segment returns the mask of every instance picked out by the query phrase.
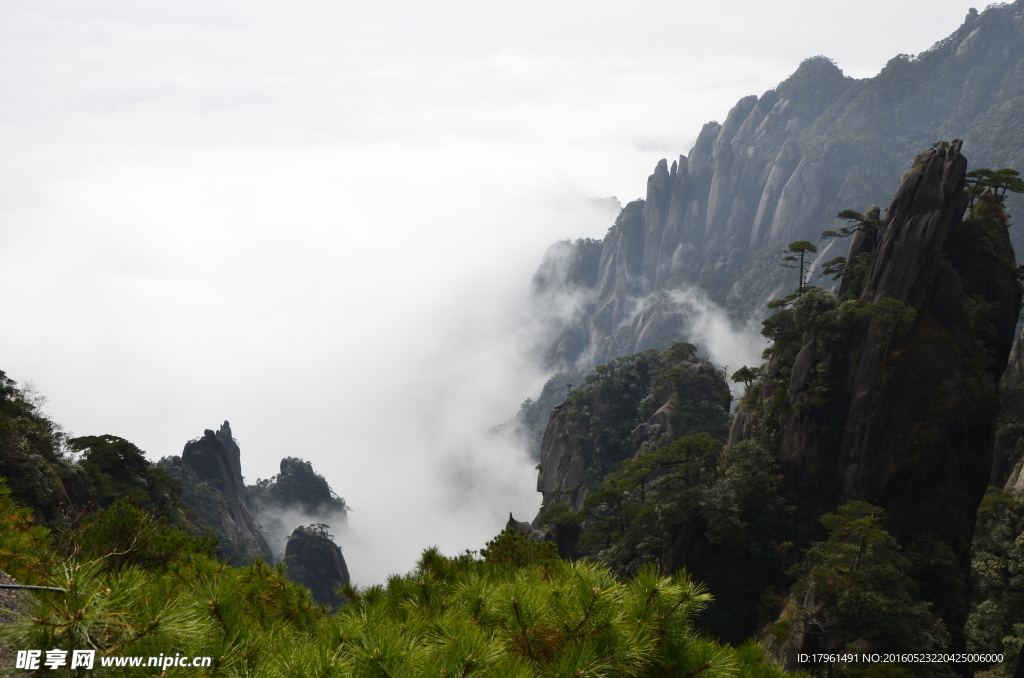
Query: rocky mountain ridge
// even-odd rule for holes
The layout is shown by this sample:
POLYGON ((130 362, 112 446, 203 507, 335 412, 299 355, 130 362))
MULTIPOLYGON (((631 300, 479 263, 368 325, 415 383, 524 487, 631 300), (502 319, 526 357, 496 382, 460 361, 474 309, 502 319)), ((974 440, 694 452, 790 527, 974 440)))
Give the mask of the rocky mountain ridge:
POLYGON ((214 529, 220 542, 219 551, 233 561, 246 562, 258 556, 273 561, 273 552, 253 516, 254 506, 241 472, 241 452, 234 439, 228 422, 224 421, 218 431, 206 429, 201 437, 186 443, 181 456, 172 456, 161 461, 160 466, 183 484, 186 505, 198 516, 203 523, 214 529))
MULTIPOLYGON (((980 14, 972 9, 961 26, 920 56, 894 56, 876 77, 857 80, 848 77, 824 56, 808 59, 783 83, 759 96, 741 98, 721 123, 706 123, 689 154, 658 162, 647 184, 646 198, 627 203, 602 241, 582 240, 552 247, 536 281, 538 294, 566 293, 586 299, 549 350, 548 361, 555 368, 585 367, 680 340, 688 340, 689 315, 665 291, 698 288, 740 321, 755 315, 786 286, 777 265, 778 252, 791 240, 816 239, 841 210, 868 204, 885 204, 903 169, 919 150, 937 139, 962 138, 977 166, 1024 167, 1024 0, 1005 5, 992 5, 980 14)), ((825 247, 819 262, 841 253, 825 247)))
POLYGON ((339 585, 349 582, 347 566, 339 548, 326 533, 329 527, 343 528, 347 523, 347 506, 343 498, 337 496, 323 477, 314 471, 310 462, 292 457, 282 458, 279 474, 246 487, 241 471, 241 451, 232 434, 229 422, 225 421, 217 431, 207 429, 201 437, 186 443, 182 455, 165 458, 158 465, 183 484, 185 504, 202 524, 213 529, 219 541, 218 551, 231 562, 246 563, 258 557, 270 562, 292 562, 303 584, 315 591, 319 603, 336 605, 332 586, 327 589, 310 572, 329 573, 331 581, 339 585), (316 528, 306 529, 305 523, 312 523, 316 528))

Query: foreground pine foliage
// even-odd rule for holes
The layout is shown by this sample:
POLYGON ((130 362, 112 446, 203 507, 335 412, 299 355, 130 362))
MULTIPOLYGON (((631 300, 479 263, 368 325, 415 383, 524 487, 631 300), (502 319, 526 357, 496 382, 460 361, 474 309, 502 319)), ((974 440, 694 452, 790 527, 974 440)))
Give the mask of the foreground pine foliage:
POLYGON ((32 548, 0 549, 0 568, 12 567, 25 581, 67 589, 67 593, 38 593, 21 619, 1 632, 17 648, 96 649, 99 656, 212 656, 210 668, 168 668, 164 675, 149 667, 94 668, 80 675, 278 676, 287 678, 578 677, 782 676, 782 671, 765 662, 756 645, 735 649, 698 636, 691 622, 711 597, 683 573, 665 578, 650 566, 623 583, 603 565, 559 561, 543 546, 510 532, 499 536, 483 553, 446 557, 433 548, 425 551, 413 573, 391 577, 386 585, 343 590, 349 602, 335 615, 314 604, 306 589, 286 580, 282 569, 259 562, 238 569, 215 560, 202 540, 179 539, 173 557, 150 558, 154 543, 167 542, 144 511, 121 510, 98 518, 116 523, 118 538, 109 552, 93 541, 86 550, 77 540, 84 534, 95 536, 95 519, 81 531, 50 539, 17 509, 0 481, 0 538, 32 548))
POLYGON ((337 619, 342 638, 340 652, 352 675, 367 676, 644 676, 733 675, 741 663, 732 650, 695 636, 690 621, 710 597, 684 576, 663 578, 651 567, 624 584, 616 580, 606 567, 590 563, 568 563, 560 561, 549 566, 496 567, 466 555, 449 560, 432 549, 425 552, 416 570, 406 577, 393 577, 387 585, 353 593, 353 599, 337 619))

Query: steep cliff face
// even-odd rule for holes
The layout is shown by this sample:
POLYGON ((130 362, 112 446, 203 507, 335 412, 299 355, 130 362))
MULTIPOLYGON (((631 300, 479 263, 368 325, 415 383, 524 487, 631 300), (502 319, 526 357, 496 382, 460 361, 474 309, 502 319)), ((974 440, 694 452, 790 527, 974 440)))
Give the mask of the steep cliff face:
MULTIPOLYGON (((932 554, 917 563, 913 578, 935 614, 942 619, 955 647, 962 647, 969 602, 971 544, 977 511, 992 471, 992 454, 999 412, 999 380, 1007 365, 1022 297, 1006 214, 999 199, 989 193, 979 199, 965 221, 968 197, 963 190, 967 163, 958 140, 947 147, 929 148, 915 158, 871 243, 855 240, 850 249, 871 254, 870 268, 861 282, 847 281, 844 298, 813 289, 766 324, 775 341, 762 380, 747 392, 733 426, 732 443, 751 435, 776 443, 787 484, 796 497, 806 535, 816 530, 818 516, 848 502, 866 502, 886 510, 881 525, 907 550, 932 554)), ((848 266, 846 278, 859 274, 848 266)))
POLYGON ((250 506, 241 473, 240 460, 240 451, 231 434, 229 423, 225 421, 217 432, 207 429, 201 438, 186 443, 181 457, 182 461, 195 475, 200 482, 206 483, 219 490, 231 501, 235 501, 250 506))
POLYGON ((180 457, 175 456, 161 460, 160 466, 183 482, 184 490, 184 501, 204 525, 213 528, 220 542, 218 551, 231 562, 243 563, 261 556, 273 561, 272 551, 253 518, 254 507, 241 474, 240 450, 232 435, 229 423, 225 421, 218 431, 205 430, 203 436, 186 444, 180 457))
POLYGON ((552 345, 549 359, 556 368, 597 362, 686 339, 687 330, 665 298, 648 298, 652 292, 698 285, 736 318, 746 318, 785 288, 777 265, 778 252, 790 241, 815 238, 843 208, 883 202, 916 152, 939 138, 963 137, 979 166, 1024 167, 1024 0, 1015 3, 971 13, 954 33, 919 56, 897 55, 876 77, 860 80, 845 77, 836 65, 821 57, 806 60, 789 79, 760 96, 743 97, 722 122, 705 125, 689 155, 659 162, 648 180, 645 198, 627 204, 601 243, 596 276, 570 278, 570 287, 592 293, 584 308, 552 345), (617 345, 611 353, 600 349, 611 340, 617 345))
POLYGON ((949 544, 966 564, 975 515, 990 473, 998 400, 998 382, 1007 364, 1022 299, 1005 211, 993 198, 976 203, 970 221, 961 221, 968 200, 963 188, 967 163, 955 141, 950 149, 929 149, 918 156, 889 208, 862 300, 875 303, 891 298, 914 308, 918 319, 905 338, 894 336, 886 317, 874 317, 854 348, 859 354, 839 460, 840 500, 861 499, 890 508, 886 528, 902 542, 929 535, 949 544))
POLYGON ((336 608, 343 602, 335 592, 338 587, 349 583, 350 577, 341 549, 334 543, 332 536, 327 533, 327 525, 298 526, 288 539, 285 555, 288 579, 308 587, 317 603, 336 608))

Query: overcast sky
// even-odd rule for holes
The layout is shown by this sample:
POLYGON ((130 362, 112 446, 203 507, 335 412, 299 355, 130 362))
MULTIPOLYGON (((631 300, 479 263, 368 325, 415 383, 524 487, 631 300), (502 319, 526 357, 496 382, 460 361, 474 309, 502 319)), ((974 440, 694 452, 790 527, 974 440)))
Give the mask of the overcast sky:
POLYGON ((871 77, 896 53, 919 53, 960 25, 970 4, 945 0, 662 2, 436 2, 0 0, 0 370, 49 396, 49 413, 75 435, 114 434, 133 440, 153 458, 180 453, 183 443, 228 418, 241 445, 246 479, 271 476, 284 455, 307 459, 355 509, 341 543, 357 584, 409 569, 422 547, 437 543, 447 552, 479 548, 502 527, 509 511, 529 521, 539 506, 533 463, 510 442, 487 435, 487 429, 508 419, 544 382, 530 352, 545 337, 524 303, 530 277, 547 245, 561 238, 601 237, 615 217, 589 200, 614 195, 624 202, 641 196, 657 159, 687 152, 704 122, 723 119, 736 99, 774 87, 808 57, 824 53, 852 77, 871 77))

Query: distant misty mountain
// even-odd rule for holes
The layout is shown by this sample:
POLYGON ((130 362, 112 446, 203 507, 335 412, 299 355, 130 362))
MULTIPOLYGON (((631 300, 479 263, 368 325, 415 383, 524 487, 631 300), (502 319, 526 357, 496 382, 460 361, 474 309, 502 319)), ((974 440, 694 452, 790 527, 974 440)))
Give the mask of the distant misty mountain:
MULTIPOLYGON (((837 64, 822 56, 806 59, 787 80, 760 96, 743 97, 722 121, 705 124, 687 155, 659 161, 648 181, 646 198, 626 204, 604 238, 557 242, 548 250, 532 281, 539 313, 552 315, 563 328, 547 350, 546 367, 558 371, 535 400, 526 400, 515 420, 537 460, 551 408, 564 400, 569 385, 579 385, 595 365, 681 340, 693 342, 704 355, 711 347, 693 330, 715 303, 737 324, 760 319, 768 302, 795 289, 797 272, 779 266, 783 248, 794 240, 807 240, 821 246, 809 282, 830 288, 832 280, 820 277, 821 263, 848 252, 846 239, 821 243, 821 231, 836 228, 838 211, 887 205, 918 152, 936 142, 961 138, 970 169, 1008 167, 1024 171, 1024 0, 970 12, 957 30, 920 55, 895 55, 876 77, 859 80, 844 76, 837 64)), ((1020 216, 1024 200, 1018 195, 1008 199, 1009 213, 1020 216)), ((1009 229, 1016 250, 1024 245, 1020 226, 1009 229)))
MULTIPOLYGON (((1024 168, 1024 0, 1011 4, 970 11, 962 25, 922 55, 895 55, 876 77, 859 80, 844 76, 837 64, 822 56, 806 59, 788 79, 762 95, 741 98, 721 123, 706 123, 688 154, 659 162, 648 181, 646 199, 627 203, 604 239, 557 243, 548 252, 533 282, 538 296, 573 298, 573 313, 547 355, 551 368, 578 372, 614 358, 685 339, 694 310, 680 304, 678 290, 698 288, 738 321, 760 314, 766 303, 796 287, 795 272, 779 267, 780 252, 790 241, 806 239, 819 244, 821 230, 834 228, 838 211, 887 204, 915 155, 936 141, 960 138, 971 168, 1024 168)), ((846 253, 847 241, 834 241, 818 256, 818 263, 846 253)), ((556 403, 566 392, 562 384, 549 393, 556 403)), ((1018 227, 1010 231, 1018 249, 1024 240, 1018 227)), ((1019 200, 1009 204, 1011 214, 1022 206, 1019 200)))

